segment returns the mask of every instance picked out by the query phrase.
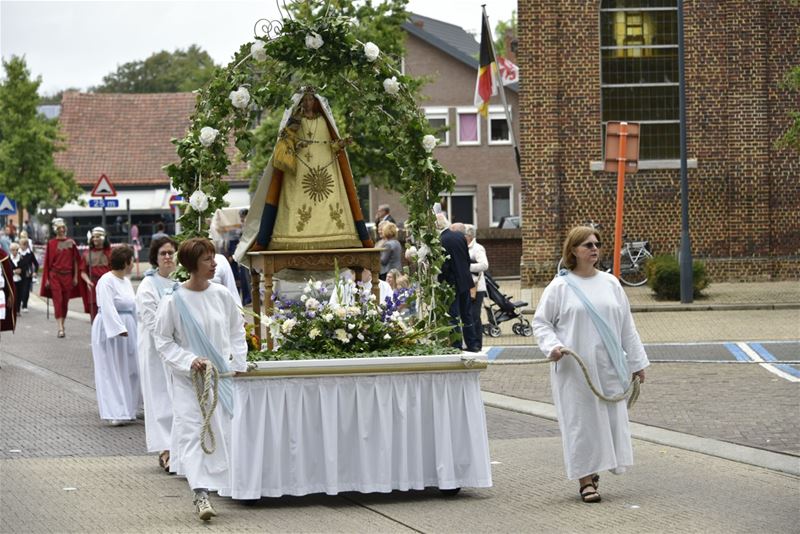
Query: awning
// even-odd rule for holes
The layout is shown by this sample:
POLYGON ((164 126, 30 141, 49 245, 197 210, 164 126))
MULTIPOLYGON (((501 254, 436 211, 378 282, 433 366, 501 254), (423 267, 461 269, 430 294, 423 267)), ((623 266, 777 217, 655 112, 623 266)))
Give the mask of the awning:
MULTIPOLYGON (((117 200, 118 207, 106 207, 106 214, 119 214, 126 213, 127 201, 130 200, 130 208, 132 212, 155 212, 170 211, 172 208, 169 203, 170 198, 176 193, 168 188, 140 189, 124 189, 118 188, 116 197, 105 197, 110 200, 117 200)), ((79 199, 87 203, 84 207, 76 203, 69 203, 58 209, 58 215, 68 217, 94 215, 101 211, 101 207, 90 207, 90 200, 100 200, 96 197, 91 197, 89 192, 84 192, 79 199)), ((224 198, 229 206, 250 206, 250 196, 247 187, 231 188, 224 198)))

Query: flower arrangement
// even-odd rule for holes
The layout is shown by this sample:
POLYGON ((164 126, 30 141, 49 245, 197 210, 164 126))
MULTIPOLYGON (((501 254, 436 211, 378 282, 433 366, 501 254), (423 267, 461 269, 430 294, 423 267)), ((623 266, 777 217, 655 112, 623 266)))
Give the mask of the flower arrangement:
POLYGON ((250 351, 249 360, 278 360, 370 357, 454 353, 459 351, 430 342, 431 332, 420 325, 408 307, 414 299, 413 289, 400 289, 380 304, 367 285, 348 282, 335 284, 331 292, 320 281, 308 280, 298 301, 273 296, 273 314, 261 317, 276 346, 276 350, 250 351))

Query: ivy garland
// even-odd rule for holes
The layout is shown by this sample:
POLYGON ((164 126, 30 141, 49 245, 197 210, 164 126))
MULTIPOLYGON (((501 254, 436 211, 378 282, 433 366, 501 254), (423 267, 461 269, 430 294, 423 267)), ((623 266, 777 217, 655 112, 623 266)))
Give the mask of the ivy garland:
POLYGON ((447 323, 446 314, 453 295, 448 285, 436 282, 444 256, 432 209, 441 191, 452 191, 456 178, 443 169, 431 153, 435 144, 434 132, 416 102, 413 90, 420 82, 399 72, 393 59, 379 52, 374 44, 360 42, 354 36, 352 20, 338 16, 318 16, 312 23, 284 18, 277 37, 257 37, 254 43, 243 44, 227 67, 219 69, 208 86, 198 91, 197 103, 188 134, 183 139, 174 139, 181 162, 166 167, 174 187, 192 200, 179 220, 182 226, 178 240, 208 235, 208 220, 216 209, 223 207, 228 185, 222 178, 227 175, 233 154, 228 152, 229 140, 233 139, 243 161, 247 161, 256 149, 250 125, 259 119, 260 110, 284 109, 299 86, 310 84, 331 101, 348 102, 346 117, 336 117, 343 137, 350 135, 360 150, 368 151, 383 169, 394 169, 396 178, 387 187, 399 193, 409 213, 405 228, 419 251, 414 278, 419 285, 418 299, 428 327, 447 323), (362 120, 369 115, 373 120, 362 120))

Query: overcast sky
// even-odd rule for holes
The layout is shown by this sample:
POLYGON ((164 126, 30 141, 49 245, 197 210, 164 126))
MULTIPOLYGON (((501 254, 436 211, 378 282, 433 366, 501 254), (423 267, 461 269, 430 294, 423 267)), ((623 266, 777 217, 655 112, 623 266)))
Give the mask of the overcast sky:
MULTIPOLYGON (((195 43, 208 52, 217 64, 227 64, 240 45, 252 40, 254 22, 261 18, 277 18, 278 13, 275 0, 170 0, 105 0, 83 1, 0 0, 0 52, 5 61, 13 55, 24 55, 33 76, 42 76, 41 94, 51 94, 70 87, 85 89, 102 81, 102 77, 126 62, 144 59, 155 52, 187 47, 195 43)), ((507 20, 516 8, 517 0, 409 0, 407 10, 458 25, 477 34, 480 26, 481 4, 486 3, 491 27, 499 20, 507 20)))

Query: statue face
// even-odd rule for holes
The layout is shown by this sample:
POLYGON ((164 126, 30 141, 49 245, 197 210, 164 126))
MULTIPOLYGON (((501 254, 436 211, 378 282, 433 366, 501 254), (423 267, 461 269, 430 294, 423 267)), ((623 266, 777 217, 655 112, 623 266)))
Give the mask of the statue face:
POLYGON ((313 113, 318 111, 317 101, 313 94, 309 93, 304 93, 301 103, 302 109, 304 113, 309 114, 313 113))

